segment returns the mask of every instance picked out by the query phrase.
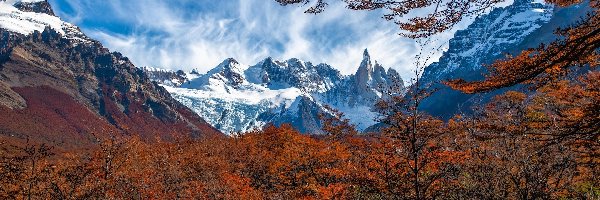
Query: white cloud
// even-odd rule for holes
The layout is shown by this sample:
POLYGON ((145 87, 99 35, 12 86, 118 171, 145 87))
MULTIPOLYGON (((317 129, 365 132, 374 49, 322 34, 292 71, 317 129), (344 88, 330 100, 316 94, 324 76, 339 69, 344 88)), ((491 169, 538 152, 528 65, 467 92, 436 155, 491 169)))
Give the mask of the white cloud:
MULTIPOLYGON (((245 64, 254 64, 269 56, 279 59, 288 59, 294 57, 315 63, 325 62, 335 67, 345 74, 354 73, 360 62, 363 50, 367 47, 373 58, 385 66, 397 69, 405 79, 412 77, 414 68, 414 57, 419 49, 415 41, 399 36, 396 24, 381 19, 383 12, 350 11, 340 4, 331 5, 324 13, 318 15, 304 14, 305 7, 290 6, 282 7, 273 0, 249 0, 227 1, 201 0, 195 1, 147 0, 141 1, 119 0, 98 2, 74 0, 64 0, 75 12, 57 12, 68 20, 82 26, 85 32, 112 50, 121 52, 132 60, 137 66, 154 66, 175 69, 190 70, 197 67, 201 71, 207 71, 227 58, 232 57, 245 64), (125 24, 127 30, 115 30, 115 28, 102 28, 102 24, 125 24), (195 4, 200 10, 186 8, 195 4), (85 23, 90 21, 98 22, 94 24, 85 23)), ((438 36, 442 44, 452 37, 452 32, 438 36)), ((440 52, 436 52, 433 61, 440 56, 440 52)))

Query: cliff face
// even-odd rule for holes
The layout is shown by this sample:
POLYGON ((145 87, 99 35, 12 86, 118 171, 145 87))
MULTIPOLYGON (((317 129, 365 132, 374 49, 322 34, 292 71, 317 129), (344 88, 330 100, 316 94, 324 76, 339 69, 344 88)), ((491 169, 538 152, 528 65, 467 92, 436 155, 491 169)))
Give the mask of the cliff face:
POLYGON ((114 135, 139 135, 150 140, 158 138, 168 140, 177 137, 209 135, 221 134, 196 114, 172 98, 165 89, 150 81, 147 75, 141 70, 135 67, 127 58, 116 52, 111 52, 98 42, 88 38, 77 27, 65 22, 53 23, 57 19, 46 1, 23 4, 18 1, 12 5, 20 11, 7 10, 7 2, 0 2, 1 10, 10 14, 0 13, 4 20, 21 20, 23 27, 33 27, 32 30, 0 24, 0 118, 0 137, 38 139, 43 142, 60 143, 86 143, 93 142, 93 138, 114 135), (24 26, 28 23, 42 23, 38 26, 46 25, 43 31, 36 30, 36 26, 24 26))
POLYGON ((488 71, 485 66, 505 57, 506 53, 515 55, 526 49, 538 47, 542 43, 547 43, 556 39, 554 32, 557 28, 564 27, 576 21, 590 9, 585 3, 565 8, 556 8, 549 4, 545 4, 541 1, 525 0, 515 0, 512 5, 502 8, 498 8, 486 15, 480 16, 467 28, 456 33, 449 43, 449 48, 443 55, 438 62, 432 64, 425 69, 422 80, 427 84, 431 84, 437 91, 421 104, 422 109, 436 116, 449 118, 456 114, 469 111, 472 106, 485 103, 492 97, 507 90, 520 90, 521 85, 484 94, 468 95, 451 89, 439 82, 452 79, 481 80, 488 71))

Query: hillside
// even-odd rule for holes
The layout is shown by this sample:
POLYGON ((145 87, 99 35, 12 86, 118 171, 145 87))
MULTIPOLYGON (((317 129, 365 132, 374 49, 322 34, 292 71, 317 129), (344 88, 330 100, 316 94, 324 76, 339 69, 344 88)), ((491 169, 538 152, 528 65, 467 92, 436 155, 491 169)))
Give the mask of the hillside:
POLYGON ((102 46, 99 42, 89 38, 74 25, 64 22, 54 15, 47 1, 24 1, 8 2, 0 2, 0 111, 0 136, 7 140, 23 140, 27 139, 55 144, 72 145, 88 144, 102 137, 139 135, 150 140, 161 139, 170 140, 176 137, 182 137, 220 134, 195 113, 177 101, 163 88, 151 82, 146 74, 118 52, 111 52, 102 46))

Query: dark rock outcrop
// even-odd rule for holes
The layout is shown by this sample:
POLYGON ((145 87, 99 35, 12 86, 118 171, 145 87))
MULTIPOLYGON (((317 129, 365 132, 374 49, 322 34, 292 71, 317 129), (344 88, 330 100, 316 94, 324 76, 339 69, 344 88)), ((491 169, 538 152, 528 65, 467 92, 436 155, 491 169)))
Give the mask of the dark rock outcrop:
POLYGON ((52 29, 48 28, 42 32, 36 32, 27 36, 0 29, 0 110, 0 136, 17 139, 25 137, 55 144, 63 142, 74 143, 93 143, 97 137, 138 135, 148 140, 171 140, 178 137, 197 137, 205 135, 219 135, 221 134, 188 108, 173 99, 165 89, 152 82, 142 70, 135 67, 126 57, 116 52, 111 52, 96 41, 84 43, 66 38, 52 29))
POLYGON ((50 15, 55 16, 54 12, 51 6, 48 2, 47 0, 42 0, 44 1, 34 2, 16 2, 14 6, 18 9, 25 12, 29 12, 44 13, 50 15))

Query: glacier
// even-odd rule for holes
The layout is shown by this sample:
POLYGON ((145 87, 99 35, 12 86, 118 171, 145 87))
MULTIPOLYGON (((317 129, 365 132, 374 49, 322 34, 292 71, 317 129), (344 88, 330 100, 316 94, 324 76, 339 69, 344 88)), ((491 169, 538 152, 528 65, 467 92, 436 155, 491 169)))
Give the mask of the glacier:
POLYGON ((171 93, 173 97, 199 114, 215 127, 225 133, 230 134, 258 129, 269 123, 277 125, 288 123, 304 133, 323 134, 320 116, 331 116, 332 108, 341 111, 361 131, 377 123, 378 114, 373 109, 376 102, 381 99, 404 94, 404 82, 397 72, 391 68, 386 71, 379 63, 371 61, 369 53, 365 49, 363 59, 358 68, 356 74, 344 75, 328 64, 314 64, 294 58, 283 61, 267 58, 254 65, 244 65, 232 58, 226 59, 216 67, 203 74, 190 72, 179 75, 180 79, 174 80, 176 72, 167 73, 153 68, 143 68, 153 80, 157 81, 171 93), (177 81, 182 79, 186 81, 177 81))

